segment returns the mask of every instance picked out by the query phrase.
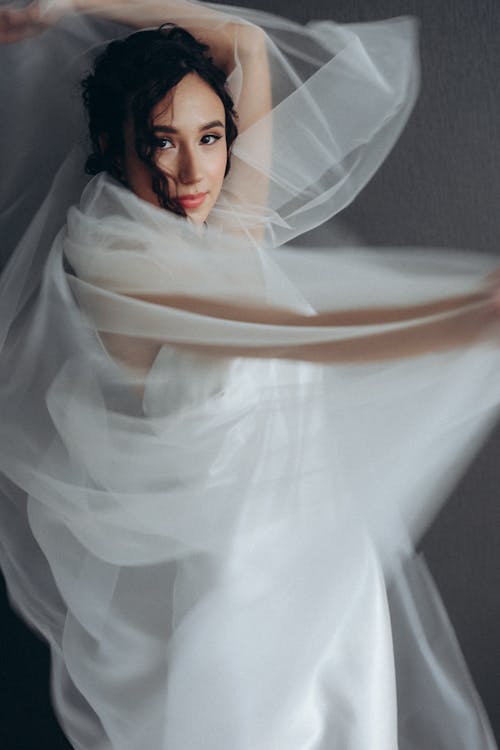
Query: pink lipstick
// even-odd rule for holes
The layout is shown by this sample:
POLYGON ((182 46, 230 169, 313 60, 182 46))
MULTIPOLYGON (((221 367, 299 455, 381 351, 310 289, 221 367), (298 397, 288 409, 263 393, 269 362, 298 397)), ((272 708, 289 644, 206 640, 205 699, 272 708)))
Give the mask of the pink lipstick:
POLYGON ((198 207, 202 205, 207 195, 207 192, 199 192, 199 193, 177 197, 178 201, 184 209, 193 209, 198 207))

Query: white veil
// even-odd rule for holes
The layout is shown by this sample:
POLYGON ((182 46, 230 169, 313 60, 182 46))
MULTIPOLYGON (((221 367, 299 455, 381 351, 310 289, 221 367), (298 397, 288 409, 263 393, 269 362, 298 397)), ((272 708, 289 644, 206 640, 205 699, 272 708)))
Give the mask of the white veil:
MULTIPOLYGON (((1 559, 12 600, 26 619, 49 640, 52 652, 54 704, 74 748, 107 750, 166 749, 381 750, 422 748, 492 750, 495 742, 424 564, 413 558, 413 546, 495 419, 500 396, 498 343, 485 278, 496 267, 493 258, 417 250, 403 261, 395 250, 287 247, 285 243, 334 216, 354 198, 387 155, 409 116, 418 87, 415 23, 410 19, 340 27, 328 22, 300 26, 266 13, 213 5, 238 22, 264 27, 273 88, 273 111, 238 136, 223 193, 204 230, 142 201, 106 174, 84 184, 85 125, 79 109, 78 81, 104 43, 129 29, 76 15, 34 40, 0 50, 2 93, 10 98, 2 149, 4 173, 0 207, 4 256, 11 255, 0 282, 0 385, 1 559)), ((245 74, 237 54, 229 84, 237 102, 245 74)))

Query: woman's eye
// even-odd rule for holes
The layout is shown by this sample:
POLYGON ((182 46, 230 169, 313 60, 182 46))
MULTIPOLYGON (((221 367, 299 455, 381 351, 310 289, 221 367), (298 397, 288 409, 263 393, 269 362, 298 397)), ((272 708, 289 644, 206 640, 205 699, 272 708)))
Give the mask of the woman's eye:
POLYGON ((167 138, 161 138, 156 140, 156 147, 160 150, 167 150, 173 147, 173 144, 171 140, 167 138))
POLYGON ((213 134, 206 134, 208 135, 204 135, 201 139, 201 143, 204 145, 211 145, 216 142, 220 140, 222 137, 221 135, 213 134))

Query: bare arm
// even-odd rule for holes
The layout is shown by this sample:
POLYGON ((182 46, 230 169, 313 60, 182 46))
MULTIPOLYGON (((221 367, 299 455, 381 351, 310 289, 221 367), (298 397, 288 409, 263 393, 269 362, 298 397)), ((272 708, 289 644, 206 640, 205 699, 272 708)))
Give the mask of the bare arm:
POLYGON ((401 329, 332 341, 285 346, 184 346, 195 350, 222 356, 234 356, 290 359, 315 362, 369 362, 401 359, 468 346, 488 337, 500 322, 500 296, 497 288, 414 306, 385 308, 370 308, 327 312, 314 315, 304 315, 268 307, 246 306, 183 296, 131 295, 138 299, 220 319, 277 326, 319 327, 340 326, 344 327, 404 322, 410 323, 401 329))
POLYGON ((221 302, 220 300, 183 295, 145 294, 132 294, 128 296, 155 304, 166 306, 220 319, 270 325, 307 327, 360 326, 409 321, 456 311, 462 313, 464 307, 488 301, 491 295, 485 291, 409 306, 360 308, 330 311, 313 314, 305 314, 269 306, 246 305, 232 302, 221 302))
POLYGON ((0 9, 0 43, 12 43, 37 34, 69 13, 80 13, 94 15, 138 28, 161 25, 168 22, 180 25, 208 46, 215 63, 229 75, 234 67, 236 50, 245 72, 239 110, 239 127, 241 132, 271 109, 271 91, 265 46, 265 36, 261 29, 251 24, 235 21, 232 17, 199 3, 181 0, 52 0, 45 8, 36 0, 25 8, 4 7, 0 9))

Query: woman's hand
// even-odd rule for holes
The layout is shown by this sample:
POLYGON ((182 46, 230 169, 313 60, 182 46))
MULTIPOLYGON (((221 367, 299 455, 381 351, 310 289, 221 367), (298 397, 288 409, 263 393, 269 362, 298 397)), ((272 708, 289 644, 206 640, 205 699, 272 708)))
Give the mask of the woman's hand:
POLYGON ((72 8, 70 2, 65 3, 53 2, 43 8, 38 0, 23 8, 8 6, 0 7, 0 44, 14 43, 37 35, 56 22, 72 8))

